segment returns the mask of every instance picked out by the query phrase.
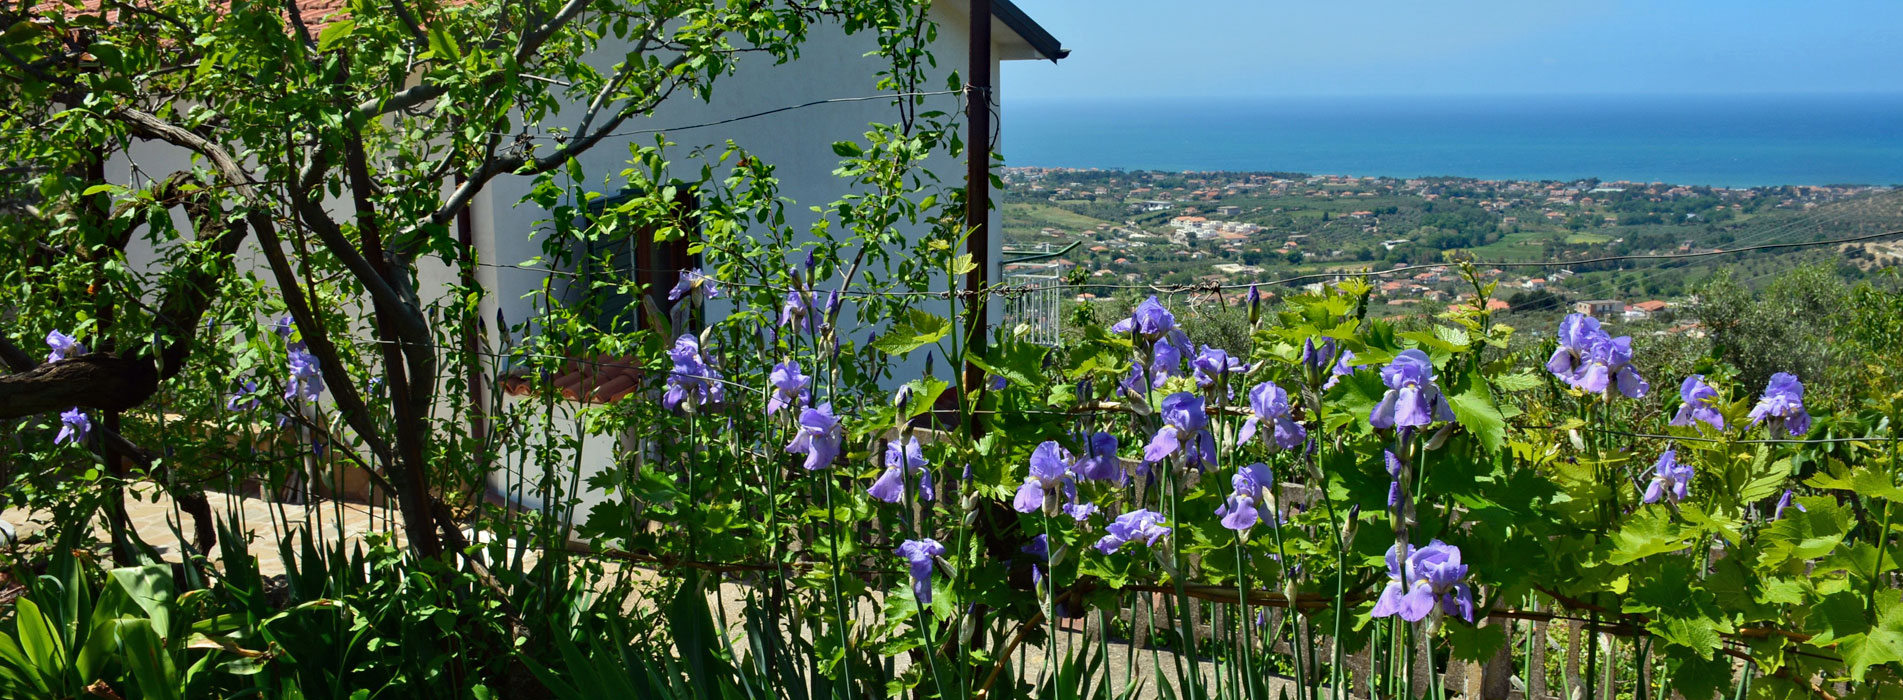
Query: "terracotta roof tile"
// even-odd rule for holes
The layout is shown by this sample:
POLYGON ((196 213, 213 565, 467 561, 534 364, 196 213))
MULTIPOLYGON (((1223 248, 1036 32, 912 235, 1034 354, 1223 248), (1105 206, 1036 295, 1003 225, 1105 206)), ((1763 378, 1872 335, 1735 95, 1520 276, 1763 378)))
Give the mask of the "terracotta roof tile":
MULTIPOLYGON (((563 365, 561 372, 549 378, 549 385, 565 400, 597 404, 614 403, 634 393, 641 387, 644 371, 632 356, 595 355, 570 357, 563 365)), ((514 373, 501 378, 502 391, 515 396, 528 396, 534 394, 535 384, 523 373, 514 373)))

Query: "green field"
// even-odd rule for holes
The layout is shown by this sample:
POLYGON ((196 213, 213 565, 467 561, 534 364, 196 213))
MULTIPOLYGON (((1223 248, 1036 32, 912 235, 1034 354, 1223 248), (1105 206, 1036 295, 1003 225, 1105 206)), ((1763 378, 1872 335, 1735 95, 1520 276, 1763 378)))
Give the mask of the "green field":
POLYGON ((1033 202, 1006 202, 1001 205, 1001 213, 1007 233, 1019 233, 1034 235, 1043 228, 1050 227, 1062 229, 1071 234, 1092 230, 1100 224, 1120 224, 1077 213, 1055 205, 1033 202))

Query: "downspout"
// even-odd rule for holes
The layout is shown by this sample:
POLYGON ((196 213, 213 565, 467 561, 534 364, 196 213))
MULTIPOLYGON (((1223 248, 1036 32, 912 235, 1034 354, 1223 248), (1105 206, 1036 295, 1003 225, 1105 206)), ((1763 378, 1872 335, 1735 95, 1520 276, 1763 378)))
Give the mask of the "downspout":
MULTIPOLYGON (((988 227, 991 142, 991 109, 993 98, 991 79, 992 9, 990 0, 970 0, 969 63, 967 73, 967 177, 966 206, 964 226, 968 232, 967 249, 975 266, 966 276, 965 289, 971 294, 966 299, 968 353, 983 353, 988 318, 986 298, 978 292, 987 288, 990 281, 989 231, 988 227)), ((968 391, 982 384, 983 373, 974 363, 966 362, 961 390, 968 391)), ((979 437, 978 420, 972 419, 968 427, 974 440, 979 437)))

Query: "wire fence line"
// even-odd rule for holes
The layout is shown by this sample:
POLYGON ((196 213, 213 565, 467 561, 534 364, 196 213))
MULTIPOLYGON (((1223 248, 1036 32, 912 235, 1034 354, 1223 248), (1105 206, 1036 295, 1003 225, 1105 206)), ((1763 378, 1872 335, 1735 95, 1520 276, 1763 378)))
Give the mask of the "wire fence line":
MULTIPOLYGON (((950 95, 964 95, 973 91, 974 87, 968 84, 958 89, 927 91, 912 91, 859 96, 829 98, 800 103, 717 120, 673 126, 617 131, 606 134, 601 138, 686 131, 734 123, 823 105, 950 95)), ((572 137, 566 134, 540 134, 489 132, 489 136, 535 139, 547 139, 562 142, 572 137)))

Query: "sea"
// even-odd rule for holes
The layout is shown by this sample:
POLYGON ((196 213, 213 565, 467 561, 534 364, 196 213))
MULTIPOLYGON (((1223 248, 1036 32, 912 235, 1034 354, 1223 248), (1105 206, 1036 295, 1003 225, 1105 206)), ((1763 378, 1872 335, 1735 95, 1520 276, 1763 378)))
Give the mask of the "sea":
POLYGON ((1007 165, 1179 171, 1270 171, 1392 177, 1456 176, 1486 179, 1567 180, 1586 178, 1726 187, 1847 184, 1903 185, 1903 94, 1672 96, 1564 96, 1157 98, 1068 99, 1010 96, 1007 90, 1002 116, 1002 145, 1007 165))

